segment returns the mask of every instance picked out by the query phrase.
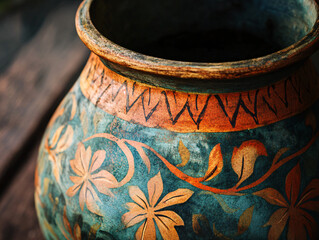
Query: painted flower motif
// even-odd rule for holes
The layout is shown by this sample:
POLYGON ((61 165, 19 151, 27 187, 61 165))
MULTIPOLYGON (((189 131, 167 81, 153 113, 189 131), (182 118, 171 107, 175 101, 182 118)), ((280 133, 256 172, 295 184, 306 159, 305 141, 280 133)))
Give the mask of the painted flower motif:
POLYGON ((85 148, 83 143, 79 143, 75 156, 75 159, 70 161, 71 168, 78 176, 70 176, 70 180, 75 184, 68 189, 66 193, 69 197, 73 197, 80 190, 79 198, 79 202, 82 212, 86 203, 88 210, 98 215, 101 215, 97 204, 100 200, 93 186, 101 193, 110 196, 114 196, 110 189, 118 187, 118 182, 116 178, 109 172, 105 170, 97 171, 101 166, 105 158, 106 154, 105 150, 99 150, 95 152, 91 161, 92 150, 91 152, 91 147, 85 148))
POLYGON ((65 126, 64 124, 57 129, 53 135, 52 139, 49 141, 48 137, 47 140, 45 144, 45 147, 48 153, 49 160, 51 160, 53 164, 53 173, 58 183, 59 181, 60 183, 61 162, 61 154, 65 151, 72 145, 74 133, 73 128, 69 125, 65 126), (62 131, 65 129, 64 133, 62 135, 62 131))
POLYGON ((291 170, 287 176, 285 185, 287 200, 276 190, 272 188, 268 188, 255 193, 253 194, 263 198, 271 204, 281 207, 272 214, 269 220, 264 226, 271 226, 268 235, 268 239, 279 239, 288 221, 288 232, 287 239, 296 239, 300 240, 307 239, 307 231, 310 239, 318 239, 317 226, 315 219, 306 210, 319 212, 319 201, 315 201, 312 199, 319 197, 319 179, 313 179, 299 197, 300 190, 301 176, 300 165, 298 164, 291 170))
POLYGON ((156 205, 163 191, 163 183, 160 172, 157 175, 150 179, 147 185, 149 197, 149 201, 148 202, 143 192, 136 186, 129 187, 129 195, 136 203, 130 202, 126 204, 130 211, 126 213, 122 216, 122 221, 127 228, 144 221, 137 231, 134 237, 138 240, 143 239, 153 240, 151 239, 156 239, 156 232, 155 223, 156 223, 161 235, 164 240, 175 240, 180 238, 174 226, 184 226, 184 222, 180 216, 174 212, 169 210, 162 210, 162 209, 173 205, 185 203, 192 195, 193 191, 186 189, 180 189, 169 193, 156 205))
MULTIPOLYGON (((64 216, 60 216, 60 214, 58 214, 58 218, 56 219, 56 223, 60 231, 63 235, 66 240, 81 240, 82 238, 82 232, 81 227, 77 221, 72 228, 71 224, 67 216, 66 206, 64 206, 63 215, 64 216)), ((88 234, 88 237, 85 237, 85 239, 96 239, 96 235, 101 225, 100 223, 96 223, 90 227, 88 234)), ((56 232, 52 232, 55 234, 53 236, 57 239, 59 238, 57 237, 56 232)))
POLYGON ((72 229, 71 225, 67 217, 66 211, 66 207, 64 207, 63 216, 61 220, 63 221, 58 221, 57 224, 59 228, 59 229, 65 238, 65 239, 70 240, 81 240, 81 229, 78 223, 76 223, 72 229))

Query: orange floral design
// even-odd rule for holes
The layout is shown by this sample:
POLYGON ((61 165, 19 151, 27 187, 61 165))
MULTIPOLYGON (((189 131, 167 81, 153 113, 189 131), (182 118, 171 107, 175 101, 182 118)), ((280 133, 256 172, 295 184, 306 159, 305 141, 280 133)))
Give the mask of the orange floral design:
POLYGON ((73 140, 74 133, 73 129, 70 125, 64 126, 66 125, 61 125, 55 132, 50 142, 48 137, 45 143, 45 147, 48 153, 49 160, 52 161, 53 165, 53 173, 57 181, 60 182, 61 160, 61 156, 60 154, 67 150, 72 144, 73 140), (62 132, 65 128, 65 131, 62 135, 62 132))
POLYGON ((65 239, 70 240, 81 240, 81 229, 78 223, 75 224, 73 228, 73 231, 71 225, 67 217, 66 211, 66 207, 64 207, 63 215, 62 220, 62 224, 60 221, 56 223, 58 224, 59 229, 65 238, 65 239))
POLYGON ((88 210, 98 215, 101 215, 98 207, 96 202, 101 202, 93 187, 94 184, 100 193, 111 196, 114 196, 110 189, 118 187, 118 182, 114 176, 110 172, 103 170, 96 172, 101 166, 105 158, 106 154, 105 150, 100 150, 95 152, 91 161, 92 150, 91 152, 91 147, 85 148, 83 143, 79 143, 75 156, 75 159, 70 161, 70 164, 73 170, 78 176, 70 176, 70 180, 75 184, 68 189, 66 193, 69 197, 73 197, 80 190, 79 198, 79 202, 82 212, 86 203, 88 210))
POLYGON ((319 197, 319 179, 313 179, 303 192, 298 200, 300 190, 301 174, 299 162, 289 173, 286 178, 286 185, 285 183, 286 194, 288 201, 276 190, 272 188, 267 188, 253 194, 263 198, 270 204, 281 207, 272 214, 269 220, 264 226, 271 226, 268 235, 268 240, 279 239, 288 221, 288 232, 287 239, 296 239, 300 240, 307 239, 307 231, 310 239, 318 239, 317 226, 315 219, 305 210, 319 212, 319 201, 312 200, 319 197))
POLYGON ((151 240, 156 239, 156 234, 155 223, 156 223, 161 235, 164 240, 169 240, 167 239, 176 240, 180 238, 174 226, 184 226, 184 223, 182 219, 179 215, 172 211, 162 209, 170 206, 186 202, 192 195, 193 191, 186 189, 180 189, 169 193, 156 205, 163 191, 163 183, 160 172, 157 175, 150 179, 147 185, 149 197, 149 201, 148 202, 143 192, 136 186, 129 187, 129 195, 135 203, 131 202, 127 203, 127 206, 130 211, 126 213, 122 216, 122 221, 127 228, 139 223, 144 220, 143 224, 139 227, 135 235, 136 240, 145 239, 151 240))

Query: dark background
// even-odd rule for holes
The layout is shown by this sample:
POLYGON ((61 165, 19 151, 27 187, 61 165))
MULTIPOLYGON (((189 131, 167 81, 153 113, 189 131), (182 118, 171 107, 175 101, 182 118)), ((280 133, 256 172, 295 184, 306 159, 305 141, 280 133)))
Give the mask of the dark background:
POLYGON ((34 171, 37 157, 39 142, 49 119, 57 105, 77 78, 87 59, 89 52, 77 36, 74 25, 76 10, 81 1, 75 0, 0 0, 0 239, 43 239, 36 216, 34 205, 34 171))

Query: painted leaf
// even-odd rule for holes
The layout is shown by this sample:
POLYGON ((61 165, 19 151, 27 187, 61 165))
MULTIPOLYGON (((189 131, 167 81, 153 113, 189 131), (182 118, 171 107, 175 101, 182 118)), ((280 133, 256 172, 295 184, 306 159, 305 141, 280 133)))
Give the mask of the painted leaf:
POLYGON ((101 171, 91 176, 91 180, 94 184, 98 190, 100 192, 106 195, 112 196, 114 195, 110 192, 109 188, 117 188, 119 184, 116 178, 109 172, 105 170, 101 170, 101 171))
POLYGON ((231 240, 231 238, 227 237, 217 230, 216 225, 215 227, 215 222, 213 225, 213 231, 214 235, 218 238, 216 239, 223 240, 231 240))
POLYGON ((96 133, 98 126, 99 122, 103 119, 103 115, 101 113, 97 112, 96 112, 93 118, 93 122, 95 131, 96 133))
POLYGON ((88 131, 88 120, 86 111, 83 109, 82 113, 81 111, 80 119, 82 126, 84 137, 85 137, 88 131))
POLYGON ((95 223, 95 224, 91 226, 89 233, 88 239, 91 240, 96 239, 96 234, 99 229, 100 229, 101 225, 100 223, 95 223))
POLYGON ((71 239, 72 233, 70 235, 70 233, 66 231, 65 227, 61 221, 60 219, 57 219, 56 223, 59 229, 60 232, 61 230, 61 232, 66 240, 67 240, 71 239))
POLYGON ((145 209, 149 208, 148 202, 144 194, 139 187, 135 186, 129 186, 129 194, 132 200, 136 202, 138 204, 145 209))
POLYGON ((64 206, 63 217, 63 223, 64 227, 71 236, 72 236, 72 231, 71 226, 67 217, 66 210, 66 206, 64 206))
POLYGON ((300 208, 306 209, 312 211, 319 212, 319 201, 308 201, 300 205, 300 208))
POLYGON ((137 230, 135 235, 135 239, 156 239, 156 233, 155 222, 163 240, 178 240, 179 238, 178 234, 174 226, 183 226, 184 222, 178 214, 169 210, 158 211, 163 208, 187 201, 193 193, 189 190, 185 189, 178 189, 177 191, 169 193, 164 197, 157 207, 153 207, 155 206, 163 191, 163 183, 160 172, 148 181, 147 186, 149 197, 149 201, 147 201, 146 197, 139 187, 135 186, 128 186, 130 198, 136 203, 130 202, 125 205, 130 211, 122 215, 122 222, 126 228, 131 227, 143 221, 143 222, 137 230))
POLYGON ((160 211, 156 213, 155 221, 163 239, 166 240, 179 240, 179 237, 177 231, 176 232, 175 226, 184 226, 184 223, 182 219, 179 215, 172 211, 160 211))
POLYGON ((149 157, 148 157, 142 147, 136 147, 136 149, 142 159, 148 170, 148 173, 150 173, 151 165, 149 157))
POLYGON ((290 149, 288 148, 281 148, 276 154, 273 160, 273 164, 277 164, 281 159, 282 155, 288 151, 290 149))
POLYGON ((72 107, 71 112, 70 119, 71 121, 74 117, 76 113, 77 107, 77 103, 75 95, 73 93, 72 98, 72 107))
POLYGON ((88 210, 97 215, 102 216, 99 208, 97 204, 97 202, 101 202, 101 201, 97 195, 91 184, 88 182, 86 190, 85 199, 86 197, 85 202, 88 209, 88 210))
POLYGON ((305 202, 311 199, 313 199, 319 197, 319 179, 313 179, 308 186, 307 186, 302 195, 301 198, 300 202, 305 202))
POLYGON ((240 209, 234 209, 228 206, 227 204, 222 197, 218 194, 216 194, 212 192, 207 191, 203 191, 198 194, 200 195, 206 194, 208 195, 212 195, 218 202, 224 211, 225 212, 230 214, 234 213, 240 209))
POLYGON ((261 156, 267 156, 267 153, 265 148, 263 144, 260 142, 256 140, 245 141, 239 148, 234 147, 233 155, 231 161, 232 167, 234 171, 237 175, 238 177, 238 181, 237 186, 238 186, 252 175, 254 170, 255 163, 258 157, 261 156))
POLYGON ((124 214, 123 214, 121 219, 125 226, 125 228, 128 228, 144 220, 145 220, 147 211, 135 203, 128 203, 126 204, 130 211, 124 214))
POLYGON ((209 235, 212 231, 210 227, 209 221, 208 220, 206 216, 202 214, 193 214, 192 219, 192 223, 193 231, 198 235, 209 235))
POLYGON ((75 176, 69 176, 70 180, 75 184, 81 184, 83 181, 83 177, 75 176))
POLYGON ((57 158, 54 150, 50 151, 48 151, 48 156, 49 160, 53 162, 54 164, 56 162, 56 158, 57 158))
POLYGON ((260 191, 253 193, 255 195, 261 197, 269 203, 273 205, 275 205, 283 207, 288 207, 289 205, 285 199, 276 189, 271 188, 267 188, 260 191))
POLYGON ((55 132, 51 140, 50 148, 52 148, 50 149, 54 148, 57 143, 57 142, 59 139, 62 131, 64 127, 64 125, 63 125, 59 127, 55 132))
POLYGON ((80 145, 80 151, 76 151, 76 155, 75 157, 80 163, 84 167, 84 171, 87 172, 88 172, 91 158, 92 154, 91 146, 88 146, 88 147, 86 150, 84 144, 80 142, 78 145, 79 147, 80 145))
POLYGON ((159 203, 156 207, 155 209, 157 210, 170 206, 183 203, 187 201, 193 194, 194 192, 188 189, 178 189, 178 190, 168 193, 159 203))
POLYGON ((317 123, 315 114, 311 111, 310 110, 306 116, 305 123, 306 125, 311 127, 314 133, 316 131, 317 127, 317 123))
POLYGON ((302 210, 299 210, 299 211, 301 214, 299 221, 302 222, 307 231, 309 235, 310 239, 319 239, 319 233, 316 220, 307 212, 302 210))
POLYGON ((57 144, 57 146, 55 150, 58 152, 62 152, 69 148, 72 144, 74 132, 72 127, 69 125, 68 125, 66 130, 60 139, 57 144))
POLYGON ((283 231, 287 223, 289 215, 288 214, 288 209, 286 208, 281 208, 279 209, 273 213, 269 220, 264 226, 268 226, 270 225, 271 227, 268 233, 268 239, 273 240, 271 239, 278 240, 283 231))
POLYGON ((287 196, 290 201, 291 205, 293 205, 294 206, 298 198, 300 189, 301 175, 300 167, 299 162, 288 174, 286 178, 286 186, 285 184, 286 194, 287 196))
POLYGON ((182 162, 176 166, 179 167, 183 167, 187 164, 190 159, 190 153, 188 149, 181 140, 179 143, 178 149, 182 162))
POLYGON ((43 221, 43 225, 46 231, 47 229, 51 235, 52 237, 53 235, 53 239, 59 239, 55 232, 55 231, 52 227, 50 223, 45 219, 47 218, 44 218, 40 221, 43 221))
POLYGON ((146 210, 137 204, 132 202, 128 202, 127 204, 126 202, 126 208, 131 212, 135 212, 133 213, 138 212, 145 212, 146 214, 146 210))
MULTIPOLYGON (((79 204, 82 211, 84 211, 84 208, 86 199, 87 195, 86 197, 87 187, 87 181, 84 181, 81 188, 79 195, 79 204)), ((74 190, 74 192, 77 192, 79 188, 75 189, 71 189, 74 190)), ((68 192, 70 189, 68 189, 67 193, 68 195, 68 192)), ((73 194, 75 193, 71 193, 73 194)))
POLYGON ((91 161, 91 165, 89 171, 92 173, 98 169, 102 164, 105 159, 106 155, 106 151, 102 150, 99 150, 95 152, 93 156, 91 161))
POLYGON ((209 158, 209 163, 208 168, 204 177, 205 180, 203 181, 209 181, 216 177, 222 170, 223 168, 223 158, 221 150, 220 144, 219 144, 215 146, 210 153, 209 158))
POLYGON ((288 226, 289 226, 288 228, 287 239, 298 240, 307 239, 307 233, 306 229, 303 224, 299 216, 298 215, 298 219, 294 218, 296 217, 290 217, 288 221, 289 221, 288 226))
POLYGON ((62 172, 61 165, 61 157, 59 154, 55 159, 56 161, 54 162, 52 172, 53 170, 53 174, 55 178, 58 183, 60 182, 60 172, 62 172))
POLYGON ((78 224, 77 222, 74 227, 74 240, 81 240, 81 230, 79 225, 78 224))
POLYGON ((62 105, 60 105, 51 118, 50 123, 49 121, 48 127, 51 127, 55 122, 58 117, 62 116, 65 110, 65 109, 60 106, 62 105))
POLYGON ((156 231, 154 222, 153 218, 147 218, 147 219, 138 229, 135 235, 135 239, 138 240, 156 240, 156 231))
POLYGON ((151 207, 154 207, 161 195, 163 191, 163 184, 160 172, 157 175, 150 179, 147 185, 148 189, 149 197, 149 203, 151 207))
POLYGON ((51 182, 50 178, 44 178, 43 183, 43 195, 47 195, 50 183, 51 182))
POLYGON ((248 230, 251 223, 252 218, 253 214, 254 206, 249 207, 251 208, 246 209, 240 217, 239 219, 238 226, 238 235, 240 235, 244 233, 244 232, 248 230))

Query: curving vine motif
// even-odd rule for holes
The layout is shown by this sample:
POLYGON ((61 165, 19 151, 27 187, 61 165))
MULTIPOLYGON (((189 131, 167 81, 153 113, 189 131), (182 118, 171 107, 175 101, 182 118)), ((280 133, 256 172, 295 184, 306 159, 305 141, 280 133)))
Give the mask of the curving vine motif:
MULTIPOLYGON (((160 236, 164 239, 180 239, 178 228, 191 226, 193 233, 199 236, 210 236, 222 239, 233 239, 246 233, 251 226, 256 209, 255 204, 241 209, 228 206, 229 202, 224 201, 224 196, 250 196, 277 207, 263 227, 269 227, 268 239, 279 239, 287 225, 288 237, 302 239, 306 239, 309 235, 313 240, 318 236, 316 231, 317 227, 312 212, 319 212, 319 179, 313 179, 302 192, 301 183, 300 161, 294 165, 287 175, 285 184, 286 194, 284 195, 274 188, 266 187, 266 180, 280 168, 306 152, 315 142, 319 136, 317 128, 315 115, 311 112, 307 115, 305 124, 312 128, 312 136, 301 148, 294 152, 287 148, 281 148, 274 154, 269 153, 263 142, 253 139, 241 142, 238 147, 233 147, 230 159, 223 153, 222 142, 216 143, 209 152, 205 171, 202 176, 196 177, 184 172, 182 168, 188 165, 192 154, 182 140, 177 141, 176 153, 180 155, 181 163, 172 165, 173 160, 169 159, 146 143, 116 136, 116 134, 99 132, 99 127, 96 122, 101 120, 104 116, 94 115, 94 133, 85 130, 84 123, 88 124, 87 116, 78 113, 76 95, 71 92, 70 97, 61 104, 48 126, 47 136, 44 141, 44 149, 51 165, 52 175, 56 182, 62 185, 65 168, 60 167, 65 163, 72 173, 66 178, 73 184, 62 193, 67 200, 63 200, 64 207, 63 211, 55 220, 59 230, 66 239, 80 239, 87 229, 92 229, 91 235, 95 237, 102 232, 99 224, 82 227, 78 220, 74 222, 67 212, 69 200, 75 200, 83 214, 87 209, 93 217, 102 217, 101 206, 105 203, 100 199, 116 199, 119 189, 133 200, 125 203, 128 211, 121 211, 121 223, 125 226, 124 230, 133 229, 136 239, 155 239, 160 236), (218 223, 218 219, 213 222, 207 218, 207 212, 193 212, 190 217, 185 215, 175 207, 180 205, 187 204, 195 198, 201 198, 205 196, 212 196, 218 203, 225 214, 236 215, 237 227, 232 234, 228 232, 224 234, 218 223), (106 159, 106 146, 93 151, 94 142, 104 142, 96 139, 105 139, 115 144, 125 156, 128 167, 124 175, 120 178, 111 171, 106 170, 103 164, 106 159), (148 199, 142 185, 132 184, 133 177, 137 175, 136 152, 147 169, 147 184, 148 199), (231 169, 236 182, 231 187, 223 188, 219 186, 215 179, 222 174, 226 166, 231 169), (185 183, 182 188, 169 189, 168 184, 165 188, 162 177, 165 171, 185 183), (269 163, 269 167, 258 178, 254 172, 256 164, 261 159, 269 159, 270 154, 274 156, 269 163), (76 148, 71 161, 64 157, 65 153, 72 148, 76 148), (79 128, 83 131, 81 143, 75 141, 79 128), (56 121, 61 118, 67 119, 63 124, 57 127, 56 121), (165 167, 157 171, 154 166, 159 163, 165 167), (73 124, 75 118, 80 119, 80 127, 73 124), (170 192, 163 194, 168 188, 170 192)), ((36 175, 36 197, 37 208, 46 208, 42 197, 47 195, 50 184, 55 185, 51 179, 40 180, 39 176, 44 172, 39 164, 36 175)), ((58 238, 49 221, 43 219, 43 224, 53 237, 58 238)), ((52 205, 56 210, 59 204, 56 198, 49 196, 52 205)))
POLYGON ((104 138, 117 143, 121 147, 127 158, 129 169, 124 179, 119 183, 118 187, 125 185, 126 183, 130 181, 134 174, 134 158, 129 148, 124 144, 126 143, 134 147, 140 155, 144 163, 150 172, 150 160, 144 149, 147 149, 157 156, 159 160, 163 162, 170 171, 173 174, 180 179, 202 190, 208 191, 213 193, 227 195, 241 195, 243 191, 254 188, 265 181, 267 179, 279 168, 293 159, 307 151, 319 136, 319 132, 316 132, 306 146, 294 153, 288 156, 281 158, 288 150, 287 148, 280 149, 272 160, 272 165, 265 174, 255 181, 245 186, 241 186, 242 183, 252 175, 255 163, 258 157, 262 155, 267 156, 266 150, 263 144, 256 140, 250 140, 243 142, 239 148, 234 148, 232 159, 232 166, 234 171, 238 176, 238 181, 235 186, 227 189, 221 189, 208 186, 202 183, 210 181, 222 171, 223 162, 221 149, 219 144, 214 147, 210 155, 209 163, 205 176, 197 178, 187 175, 176 166, 172 164, 160 154, 151 147, 143 143, 131 140, 123 139, 119 139, 112 135, 107 133, 102 133, 96 134, 82 141, 86 142, 95 138, 104 138))

